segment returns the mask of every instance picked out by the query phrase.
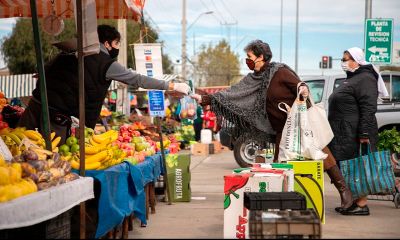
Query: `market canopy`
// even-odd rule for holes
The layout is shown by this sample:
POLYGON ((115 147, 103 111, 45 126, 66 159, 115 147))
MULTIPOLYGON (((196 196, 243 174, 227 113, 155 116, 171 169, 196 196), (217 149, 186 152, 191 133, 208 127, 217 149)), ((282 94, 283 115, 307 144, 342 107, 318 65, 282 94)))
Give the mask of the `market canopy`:
MULTIPOLYGON (((137 21, 140 19, 141 14, 144 4, 144 0, 96 0, 96 8, 97 18, 106 19, 133 19, 137 21)), ((57 16, 64 18, 70 18, 74 17, 74 0, 36 0, 38 17, 45 17, 51 15, 54 9, 57 16)), ((31 17, 30 0, 0 0, 0 18, 23 17, 31 17)))

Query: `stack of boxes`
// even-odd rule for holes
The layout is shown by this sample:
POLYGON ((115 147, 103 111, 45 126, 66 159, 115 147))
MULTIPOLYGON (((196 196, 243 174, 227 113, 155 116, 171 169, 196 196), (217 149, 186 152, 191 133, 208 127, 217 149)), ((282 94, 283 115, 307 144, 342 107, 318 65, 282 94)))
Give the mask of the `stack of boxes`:
POLYGON ((222 146, 220 142, 218 141, 213 141, 212 143, 208 144, 200 143, 196 143, 192 145, 191 146, 191 151, 192 155, 197 156, 207 156, 211 154, 216 154, 221 152, 222 150, 222 146))

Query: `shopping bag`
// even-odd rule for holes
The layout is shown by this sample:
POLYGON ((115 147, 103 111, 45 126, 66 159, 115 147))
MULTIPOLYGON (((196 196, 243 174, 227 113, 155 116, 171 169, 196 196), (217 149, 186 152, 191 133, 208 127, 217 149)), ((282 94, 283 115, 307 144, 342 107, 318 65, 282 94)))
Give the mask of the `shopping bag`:
POLYGON ((325 159, 327 156, 316 143, 318 142, 314 133, 315 129, 310 121, 310 117, 308 115, 306 101, 301 101, 298 93, 297 97, 291 108, 285 103, 279 103, 277 108, 287 113, 287 119, 282 134, 279 149, 278 161, 299 160, 311 159, 316 160, 325 159))
POLYGON ((390 158, 390 152, 386 151, 372 152, 370 144, 368 144, 367 155, 361 155, 361 144, 360 147, 360 155, 353 159, 340 161, 340 166, 342 174, 346 182, 352 193, 354 199, 367 196, 373 194, 388 194, 393 192, 395 187, 395 180, 390 158))
POLYGON ((314 134, 314 138, 313 136, 315 146, 319 148, 319 149, 323 149, 325 147, 330 143, 334 136, 333 132, 329 123, 328 119, 326 115, 326 112, 322 104, 323 103, 315 104, 312 98, 311 94, 309 94, 308 98, 311 104, 311 107, 307 109, 307 116, 310 123, 310 125, 313 129, 312 133, 314 134))
POLYGON ((180 110, 179 115, 180 119, 187 119, 194 120, 197 118, 197 114, 196 112, 197 106, 196 101, 189 96, 186 96, 182 98, 181 97, 180 102, 181 107, 180 110))

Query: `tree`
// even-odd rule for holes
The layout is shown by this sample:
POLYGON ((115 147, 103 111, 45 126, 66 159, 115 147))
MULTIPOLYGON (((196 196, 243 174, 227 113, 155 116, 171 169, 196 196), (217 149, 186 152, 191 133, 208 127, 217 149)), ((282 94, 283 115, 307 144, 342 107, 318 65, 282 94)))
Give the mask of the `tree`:
POLYGON ((197 70, 200 76, 199 86, 212 86, 231 85, 234 81, 240 74, 240 70, 239 57, 231 49, 229 45, 226 40, 221 40, 214 48, 211 44, 207 47, 203 46, 198 58, 197 70))
MULTIPOLYGON (((1 51, 5 62, 12 74, 20 74, 36 72, 36 57, 33 36, 31 19, 19 18, 16 22, 10 35, 3 38, 1 42, 1 51)), ((58 49, 51 45, 52 42, 66 40, 76 36, 75 23, 73 19, 64 19, 65 26, 64 30, 59 36, 53 37, 43 32, 41 27, 39 25, 42 46, 42 50, 44 61, 47 62, 54 56, 59 53, 58 49)), ((128 67, 134 68, 134 59, 133 50, 130 49, 129 44, 139 42, 139 30, 140 26, 132 20, 127 20, 127 34, 128 44, 127 48, 128 58, 128 67)), ((150 43, 158 42, 158 35, 154 29, 146 22, 146 29, 147 33, 144 41, 150 43)), ((170 67, 172 63, 166 55, 163 55, 163 67, 166 74, 171 72, 170 67)), ((98 24, 108 24, 117 27, 117 20, 98 19, 98 24)))

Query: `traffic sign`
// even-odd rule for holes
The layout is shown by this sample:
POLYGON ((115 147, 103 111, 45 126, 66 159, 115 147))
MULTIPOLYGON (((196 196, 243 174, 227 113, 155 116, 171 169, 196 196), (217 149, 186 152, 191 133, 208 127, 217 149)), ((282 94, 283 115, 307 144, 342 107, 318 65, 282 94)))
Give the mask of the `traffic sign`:
POLYGON ((164 95, 163 91, 158 90, 154 90, 152 91, 148 91, 148 98, 149 114, 150 116, 155 117, 159 116, 160 117, 164 117, 165 115, 165 108, 164 95))
POLYGON ((392 49, 393 27, 393 19, 366 19, 365 28, 365 47, 366 61, 374 63, 390 64, 391 62, 392 49))

